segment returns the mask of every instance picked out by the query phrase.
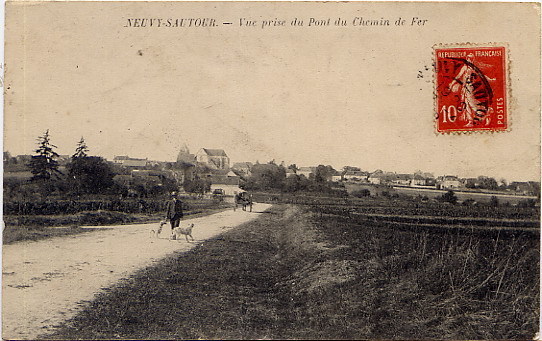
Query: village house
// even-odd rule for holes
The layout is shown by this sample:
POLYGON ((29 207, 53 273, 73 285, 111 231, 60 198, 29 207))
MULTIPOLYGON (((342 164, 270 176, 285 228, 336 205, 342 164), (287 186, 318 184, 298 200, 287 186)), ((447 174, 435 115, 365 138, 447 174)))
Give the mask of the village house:
POLYGON ((391 181, 393 185, 402 186, 409 186, 411 185, 412 175, 410 174, 395 174, 391 177, 391 181))
POLYGON ((240 181, 240 177, 230 170, 226 175, 214 174, 207 178, 209 178, 211 182, 211 194, 215 189, 220 189, 224 190, 226 196, 232 196, 241 190, 239 187, 240 181))
POLYGON ((366 181, 370 174, 367 172, 362 171, 348 170, 342 176, 343 180, 346 181, 355 181, 357 182, 362 181, 366 181))
POLYGON ((138 178, 143 180, 144 181, 149 183, 160 184, 162 183, 162 177, 166 177, 166 173, 161 171, 147 170, 133 169, 131 173, 132 178, 138 178))
POLYGON ((287 168, 286 171, 286 177, 289 177, 297 174, 293 169, 289 168, 287 168))
POLYGON ((247 177, 251 175, 251 169, 253 165, 251 162, 235 162, 231 168, 238 174, 247 177))
POLYGON ((462 184, 460 180, 457 176, 442 176, 437 178, 437 189, 455 189, 459 188, 463 185, 462 184))
POLYGON ((337 182, 343 181, 343 175, 339 174, 334 174, 333 176, 332 174, 331 181, 336 182, 337 182))
POLYGON ((423 176, 419 174, 414 174, 411 180, 411 181, 410 185, 414 187, 417 186, 426 186, 427 184, 427 179, 423 176))
POLYGON ((230 160, 229 158, 223 149, 215 149, 201 148, 195 155, 196 161, 204 164, 213 169, 219 169, 226 170, 230 168, 230 160))
POLYGON ((316 171, 316 167, 300 167, 296 172, 297 175, 303 175, 307 178, 310 178, 311 174, 312 174, 313 177, 316 171))
POLYGON ((113 160, 114 163, 117 164, 121 165, 125 167, 146 167, 148 163, 148 159, 130 158, 132 157, 126 156, 115 156, 113 160))
POLYGON ((371 174, 370 175, 367 179, 370 184, 377 185, 384 184, 385 182, 385 175, 381 171, 379 172, 375 172, 371 174))
POLYGON ((413 187, 435 187, 436 183, 436 179, 431 175, 426 175, 414 174, 411 180, 411 182, 410 186, 413 187))

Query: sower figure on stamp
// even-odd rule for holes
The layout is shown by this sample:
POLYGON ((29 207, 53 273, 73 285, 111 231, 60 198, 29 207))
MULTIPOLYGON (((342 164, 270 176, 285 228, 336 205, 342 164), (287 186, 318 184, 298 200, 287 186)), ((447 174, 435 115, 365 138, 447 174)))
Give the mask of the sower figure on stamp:
POLYGON ((488 82, 488 80, 492 81, 496 80, 486 76, 473 64, 474 54, 470 53, 467 57, 465 64, 463 65, 453 81, 449 85, 448 89, 455 93, 460 92, 461 106, 457 109, 461 113, 460 120, 465 122, 465 127, 471 127, 478 123, 483 123, 484 120, 488 120, 489 109, 487 104, 491 104, 484 100, 487 97, 480 94, 486 94, 492 98, 491 87, 488 82))
POLYGON ((171 196, 171 200, 168 201, 166 209, 166 219, 170 221, 172 236, 174 228, 179 227, 181 218, 183 217, 183 205, 182 201, 177 198, 177 193, 172 191, 171 196))

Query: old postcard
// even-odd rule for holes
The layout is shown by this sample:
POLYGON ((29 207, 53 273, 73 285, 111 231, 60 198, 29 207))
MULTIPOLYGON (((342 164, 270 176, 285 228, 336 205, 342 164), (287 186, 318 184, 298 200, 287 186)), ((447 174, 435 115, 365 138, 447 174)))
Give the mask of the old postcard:
POLYGON ((536 339, 539 326, 541 25, 540 3, 362 2, 85 2, 10 1, 6 2, 3 196, 2 337, 6 339, 536 339))

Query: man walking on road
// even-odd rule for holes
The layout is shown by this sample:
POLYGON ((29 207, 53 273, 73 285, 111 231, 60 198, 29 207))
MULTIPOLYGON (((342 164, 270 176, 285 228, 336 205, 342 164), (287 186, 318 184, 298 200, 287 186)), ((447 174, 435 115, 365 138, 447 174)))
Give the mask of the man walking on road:
POLYGON ((173 235, 173 229, 180 225, 180 221, 183 216, 183 210, 182 205, 183 205, 182 201, 177 198, 177 193, 172 191, 171 196, 171 200, 167 202, 166 215, 166 219, 170 221, 172 233, 173 235))

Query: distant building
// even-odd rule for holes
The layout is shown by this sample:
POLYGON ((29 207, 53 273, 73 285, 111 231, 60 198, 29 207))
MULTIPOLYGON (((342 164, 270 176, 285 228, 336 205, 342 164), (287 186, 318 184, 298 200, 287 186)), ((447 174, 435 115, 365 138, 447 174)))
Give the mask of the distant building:
POLYGON ((457 176, 443 176, 438 178, 437 179, 437 187, 441 189, 455 189, 460 188, 462 184, 460 180, 457 176))
POLYGON ((251 169, 253 165, 251 162, 237 162, 233 164, 232 169, 232 170, 237 171, 235 172, 244 176, 250 176, 251 172, 251 169))
POLYGON ((229 158, 223 149, 215 149, 201 148, 195 155, 196 161, 204 164, 213 169, 221 169, 225 170, 230 168, 230 160, 229 158))
POLYGON ((384 182, 385 175, 382 173, 373 172, 368 178, 367 177, 368 182, 375 185, 379 185, 384 183, 385 181, 384 182))
POLYGON ((419 174, 414 174, 411 180, 410 186, 426 186, 427 182, 425 177, 419 174))
POLYGON ((312 173, 313 177, 316 171, 316 167, 300 167, 296 172, 297 175, 303 175, 307 178, 311 178, 310 177, 312 173))
POLYGON ((368 172, 357 170, 347 170, 342 176, 344 181, 361 181, 366 182, 370 174, 368 172))
POLYGON ((231 171, 224 175, 219 175, 215 174, 210 176, 211 186, 211 193, 216 189, 221 189, 225 191, 225 195, 232 196, 236 193, 240 191, 239 185, 240 183, 240 177, 231 171))
POLYGON ((293 169, 289 168, 287 168, 286 171, 286 177, 292 176, 297 174, 293 169))
POLYGON ((392 184, 400 186, 409 186, 411 185, 412 175, 410 174, 395 174, 392 178, 391 183, 392 181, 392 184))
POLYGON ((145 159, 131 158, 127 156, 115 156, 113 160, 114 163, 117 164, 121 165, 125 167, 146 167, 148 163, 148 159, 145 159))
POLYGON ((332 175, 331 180, 331 181, 335 182, 339 182, 343 180, 343 175, 339 175, 341 174, 337 175, 332 175))
POLYGON ((177 162, 179 162, 194 163, 196 160, 196 155, 190 153, 188 146, 185 143, 181 148, 177 157, 177 162))

